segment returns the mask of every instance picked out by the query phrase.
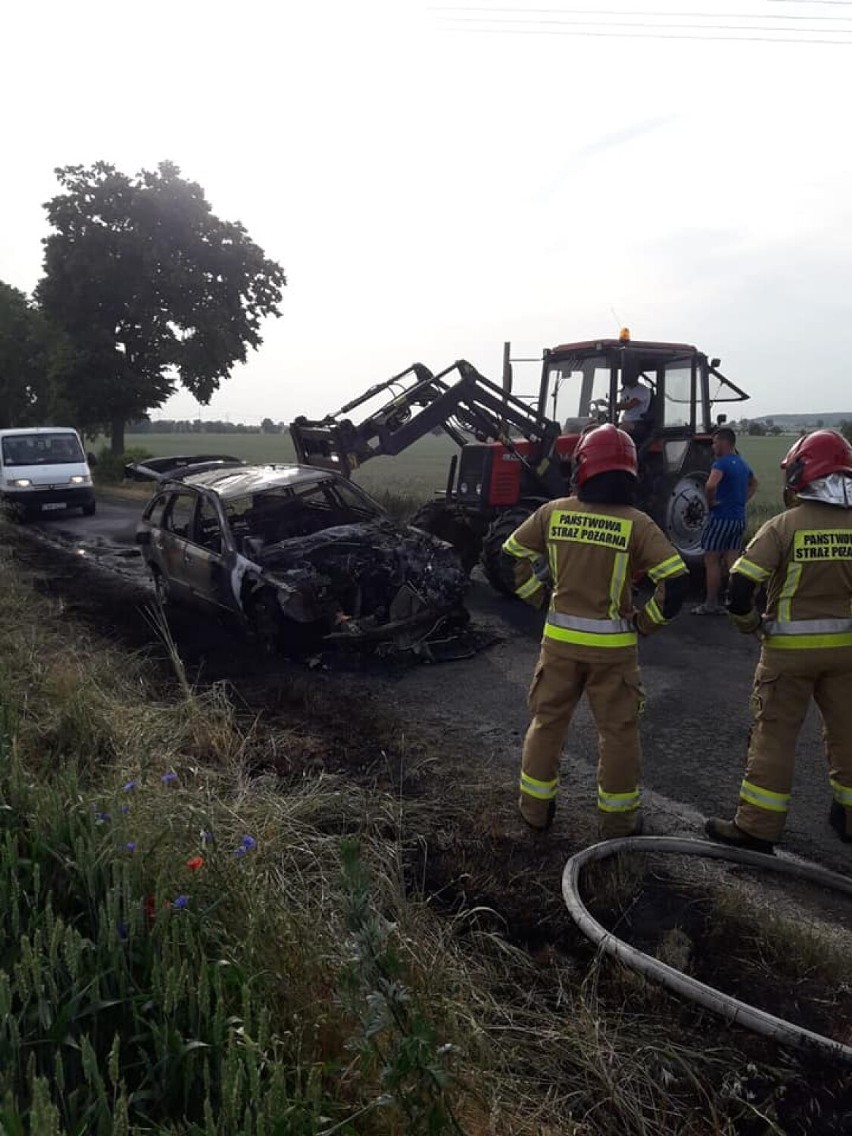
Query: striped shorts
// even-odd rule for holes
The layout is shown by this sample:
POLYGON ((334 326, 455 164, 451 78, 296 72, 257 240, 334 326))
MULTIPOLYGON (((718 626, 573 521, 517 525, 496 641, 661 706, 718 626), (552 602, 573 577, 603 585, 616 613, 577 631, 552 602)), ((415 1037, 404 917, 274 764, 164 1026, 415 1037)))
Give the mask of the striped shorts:
POLYGON ((738 552, 742 550, 746 522, 732 519, 716 518, 711 516, 707 521, 702 532, 701 541, 703 550, 717 552, 734 551, 738 552))

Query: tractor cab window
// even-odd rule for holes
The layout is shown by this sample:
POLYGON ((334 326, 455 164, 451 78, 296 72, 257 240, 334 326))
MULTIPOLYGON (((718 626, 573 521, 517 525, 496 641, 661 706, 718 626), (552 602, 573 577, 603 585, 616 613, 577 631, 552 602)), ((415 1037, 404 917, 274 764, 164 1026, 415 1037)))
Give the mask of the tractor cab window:
POLYGON ((563 424, 565 432, 578 432, 594 421, 612 421, 609 410, 611 364, 604 356, 588 358, 563 359, 550 365, 548 369, 548 401, 543 409, 547 416, 563 424))
POLYGON ((693 359, 681 359, 667 362, 664 369, 664 401, 662 423, 664 428, 688 427, 694 425, 694 409, 693 359))

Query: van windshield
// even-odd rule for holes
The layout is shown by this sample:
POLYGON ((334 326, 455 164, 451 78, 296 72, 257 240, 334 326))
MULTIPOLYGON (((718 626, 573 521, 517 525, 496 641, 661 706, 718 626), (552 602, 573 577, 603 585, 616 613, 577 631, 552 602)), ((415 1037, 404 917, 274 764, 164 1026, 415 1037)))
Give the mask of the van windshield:
POLYGON ((3 464, 8 467, 17 466, 71 464, 85 462, 85 456, 77 436, 71 433, 70 432, 19 434, 2 438, 2 448, 3 464))

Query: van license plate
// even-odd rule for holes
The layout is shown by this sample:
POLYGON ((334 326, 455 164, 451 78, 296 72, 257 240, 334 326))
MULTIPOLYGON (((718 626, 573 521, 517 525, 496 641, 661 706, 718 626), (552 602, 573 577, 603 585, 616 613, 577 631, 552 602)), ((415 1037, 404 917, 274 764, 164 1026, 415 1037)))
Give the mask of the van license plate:
POLYGON ((54 503, 47 503, 42 505, 41 507, 43 511, 50 510, 55 510, 62 509, 66 508, 66 503, 62 502, 56 502, 54 503))

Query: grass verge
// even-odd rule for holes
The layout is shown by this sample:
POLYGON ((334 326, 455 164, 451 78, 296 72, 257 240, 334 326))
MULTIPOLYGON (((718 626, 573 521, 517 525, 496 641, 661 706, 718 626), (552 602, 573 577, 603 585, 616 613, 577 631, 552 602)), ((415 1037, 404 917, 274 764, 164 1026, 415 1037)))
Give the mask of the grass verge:
MULTIPOLYGON (((0 964, 0 1123, 9 1133, 352 1134, 464 1133, 468 1136, 738 1133, 796 1130, 748 1127, 772 1091, 798 1076, 794 1065, 761 1074, 769 1087, 756 1099, 745 1050, 664 995, 622 986, 566 928, 560 900, 542 883, 553 865, 493 807, 490 795, 506 786, 469 788, 463 767, 452 778, 402 736, 392 717, 372 724, 377 773, 354 777, 344 761, 299 761, 300 730, 274 732, 263 716, 238 713, 225 685, 196 689, 180 674, 170 685, 146 662, 82 631, 57 600, 35 595, 8 550, 0 546, 0 705, 0 878, 3 930, 0 964)), ((300 701, 318 733, 328 697, 307 686, 300 701)), ((371 726, 353 714, 347 717, 348 735, 371 726)), ((300 698, 292 692, 288 709, 297 718, 300 698)))

